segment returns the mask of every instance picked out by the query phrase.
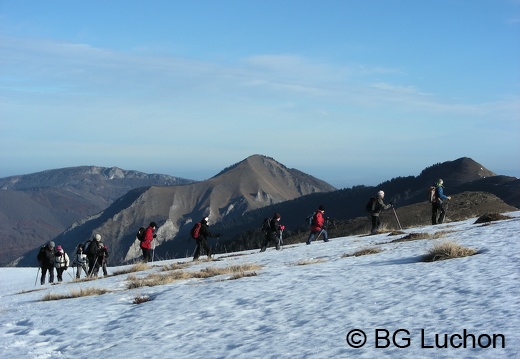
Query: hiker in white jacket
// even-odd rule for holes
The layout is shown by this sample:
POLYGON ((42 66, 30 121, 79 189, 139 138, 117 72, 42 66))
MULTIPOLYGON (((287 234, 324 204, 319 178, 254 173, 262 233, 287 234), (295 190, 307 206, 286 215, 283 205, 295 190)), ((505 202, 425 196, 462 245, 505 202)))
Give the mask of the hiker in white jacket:
POLYGON ((85 277, 88 277, 88 266, 87 268, 88 260, 87 255, 83 253, 83 244, 80 243, 77 248, 76 253, 73 264, 75 265, 77 270, 76 273, 76 278, 80 280, 81 274, 81 272, 82 268, 85 273, 85 277))
POLYGON ((63 278, 63 272, 68 269, 69 263, 69 258, 67 254, 59 244, 56 248, 55 256, 54 261, 54 265, 56 269, 58 282, 62 282, 63 278))

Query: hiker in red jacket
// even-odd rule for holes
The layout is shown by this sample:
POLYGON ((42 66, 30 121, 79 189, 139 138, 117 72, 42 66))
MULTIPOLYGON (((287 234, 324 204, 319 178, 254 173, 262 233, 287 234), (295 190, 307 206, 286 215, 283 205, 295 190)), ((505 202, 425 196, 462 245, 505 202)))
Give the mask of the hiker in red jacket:
POLYGON ((315 240, 315 236, 318 235, 318 236, 323 235, 324 242, 328 242, 328 233, 324 227, 326 220, 324 217, 325 210, 324 206, 320 205, 313 217, 310 229, 310 233, 308 239, 306 243, 308 245, 315 240))
POLYGON ((148 262, 152 261, 152 243, 154 239, 155 237, 156 239, 156 234, 153 233, 156 228, 156 224, 155 222, 151 222, 149 226, 146 228, 144 236, 144 240, 140 242, 140 247, 142 250, 143 256, 143 260, 144 262, 148 262))

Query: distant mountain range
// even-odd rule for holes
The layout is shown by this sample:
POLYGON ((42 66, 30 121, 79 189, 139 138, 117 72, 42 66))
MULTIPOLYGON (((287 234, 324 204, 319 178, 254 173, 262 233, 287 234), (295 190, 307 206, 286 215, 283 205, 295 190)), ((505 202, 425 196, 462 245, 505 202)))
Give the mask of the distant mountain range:
POLYGON ((68 168, 49 170, 32 174, 0 178, 0 248, 0 266, 4 266, 23 254, 52 239, 64 231, 75 222, 96 214, 110 206, 114 201, 133 189, 155 185, 160 186, 167 186, 194 183, 193 180, 158 174, 147 174, 140 172, 123 170, 116 167, 109 168, 93 166, 81 166, 68 168))
POLYGON ((303 218, 321 204, 326 206, 328 214, 343 222, 363 216, 364 202, 381 187, 387 194, 387 199, 400 208, 426 201, 426 187, 439 178, 444 178, 447 193, 452 195, 466 191, 480 191, 496 195, 499 210, 512 210, 520 206, 520 182, 514 177, 498 176, 471 159, 465 158, 433 165, 427 168, 418 176, 394 178, 375 187, 358 186, 347 189, 337 190, 325 182, 295 169, 289 169, 270 157, 254 155, 225 169, 212 178, 200 182, 161 175, 149 175, 115 168, 87 167, 68 168, 0 179, 0 240, 3 245, 1 265, 35 266, 35 252, 40 245, 51 239, 70 252, 79 243, 91 238, 96 233, 100 233, 110 250, 110 261, 113 265, 130 262, 141 256, 135 237, 138 228, 154 220, 158 225, 156 253, 159 258, 190 256, 195 243, 187 236, 193 222, 209 215, 212 230, 223 234, 220 243, 227 242, 232 249, 238 241, 254 248, 254 241, 244 239, 244 234, 256 236, 261 218, 278 211, 282 214, 284 223, 295 236, 303 229, 303 218))

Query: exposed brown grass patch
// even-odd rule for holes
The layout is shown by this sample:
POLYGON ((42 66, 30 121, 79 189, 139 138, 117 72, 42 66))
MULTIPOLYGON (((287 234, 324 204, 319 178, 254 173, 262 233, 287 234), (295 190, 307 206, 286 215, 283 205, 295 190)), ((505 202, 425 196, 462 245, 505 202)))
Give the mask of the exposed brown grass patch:
POLYGON ((110 292, 109 290, 96 288, 83 288, 78 290, 72 291, 68 294, 58 293, 49 293, 43 296, 42 301, 46 301, 66 299, 76 298, 81 297, 88 296, 101 295, 110 292))
POLYGON ((148 264, 148 263, 143 262, 139 262, 126 269, 117 270, 119 271, 114 271, 112 275, 119 275, 143 271, 147 270, 151 268, 148 264))
POLYGON ((80 279, 76 278, 73 279, 73 282, 87 282, 99 279, 99 277, 91 276, 87 277, 85 277, 80 279))
POLYGON ((476 249, 464 247, 454 242, 445 242, 436 244, 423 258, 425 262, 432 262, 442 260, 465 257, 474 255, 478 253, 476 249))
POLYGON ((341 257, 343 258, 355 256, 356 257, 365 255, 376 254, 382 252, 382 249, 374 247, 369 247, 371 248, 365 248, 355 252, 351 254, 343 254, 341 257))
POLYGON ((242 272, 233 274, 229 279, 232 280, 234 280, 246 277, 256 276, 257 274, 257 273, 253 271, 254 272, 242 272))
POLYGON ((179 262, 177 263, 173 263, 168 265, 164 265, 161 270, 163 271, 167 271, 178 270, 188 267, 190 264, 186 262, 179 262))
POLYGON ((302 260, 296 263, 298 265, 309 265, 313 264, 322 263, 326 261, 324 258, 318 258, 314 259, 302 260))
POLYGON ((24 294, 33 292, 40 291, 44 290, 46 288, 36 288, 38 289, 24 290, 23 290, 19 292, 15 293, 16 294, 24 294))
POLYGON ((197 272, 175 271, 165 274, 154 273, 142 278, 138 278, 134 276, 129 276, 127 288, 132 289, 147 286, 151 287, 154 286, 168 284, 180 280, 185 280, 195 278, 202 279, 225 274, 233 274, 233 279, 235 279, 247 276, 247 272, 261 269, 261 266, 254 264, 244 264, 240 265, 236 265, 225 267, 210 267, 202 269, 197 272))
POLYGON ((491 222, 496 221, 511 219, 511 217, 503 215, 499 213, 486 213, 478 218, 475 222, 474 224, 487 223, 491 222))

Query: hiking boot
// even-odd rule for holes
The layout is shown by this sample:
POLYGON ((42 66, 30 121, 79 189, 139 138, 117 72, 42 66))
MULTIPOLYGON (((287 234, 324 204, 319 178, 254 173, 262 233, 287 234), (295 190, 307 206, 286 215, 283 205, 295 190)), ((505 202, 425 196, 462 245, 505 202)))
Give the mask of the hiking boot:
POLYGON ((260 252, 265 252, 266 251, 266 247, 264 246, 262 246, 260 252))

